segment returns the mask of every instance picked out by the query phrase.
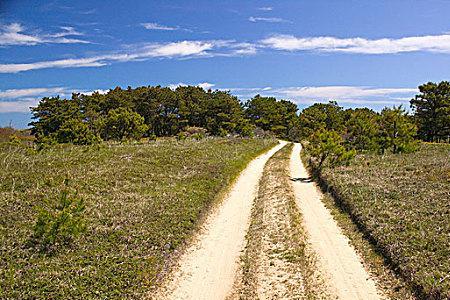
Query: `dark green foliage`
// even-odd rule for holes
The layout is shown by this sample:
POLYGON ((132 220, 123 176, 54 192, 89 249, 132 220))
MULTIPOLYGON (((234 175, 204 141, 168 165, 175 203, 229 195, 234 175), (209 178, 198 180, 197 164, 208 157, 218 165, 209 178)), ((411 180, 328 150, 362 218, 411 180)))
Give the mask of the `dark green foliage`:
POLYGON ((380 129, 379 124, 379 120, 380 118, 378 114, 372 110, 367 108, 358 108, 356 109, 350 109, 345 111, 347 119, 345 123, 346 133, 346 142, 348 147, 359 151, 363 150, 376 151, 379 147, 377 138, 378 138, 380 129))
POLYGON ((68 245, 75 238, 85 231, 84 215, 83 215, 85 208, 83 200, 78 197, 76 193, 71 194, 69 190, 69 182, 67 178, 63 181, 65 186, 59 196, 59 201, 56 205, 49 203, 49 200, 45 201, 50 207, 48 208, 38 207, 38 211, 37 220, 33 228, 33 234, 29 241, 29 244, 36 247, 40 250, 47 253, 54 251, 57 246, 64 245, 68 245))
POLYGON ((321 103, 317 103, 303 110, 300 115, 299 122, 301 133, 301 138, 307 138, 313 134, 317 131, 322 129, 327 130, 332 130, 338 132, 342 132, 344 128, 344 115, 342 107, 338 106, 337 102, 330 102, 326 104, 321 103))
POLYGON ((61 99, 59 97, 44 97, 39 103, 37 107, 32 108, 33 117, 36 121, 31 122, 32 132, 35 135, 37 143, 47 143, 53 140, 55 142, 61 143, 70 142, 71 134, 67 135, 63 126, 70 127, 76 122, 81 122, 83 117, 82 113, 80 110, 80 103, 76 97, 71 100, 61 99), (63 132, 59 131, 63 128, 63 132), (71 124, 66 124, 68 122, 71 124))
POLYGON ((257 95, 245 104, 246 109, 245 112, 247 116, 254 125, 266 131, 271 131, 279 137, 288 138, 292 129, 298 126, 297 106, 292 102, 284 100, 277 101, 274 97, 264 97, 257 95))
POLYGON ((436 83, 429 82, 420 86, 419 87, 420 94, 416 95, 415 98, 410 101, 411 105, 415 112, 414 116, 418 126, 418 134, 420 138, 426 141, 443 141, 450 142, 450 83, 447 81, 436 83))
MULTIPOLYGON (((144 136, 175 136, 187 127, 198 127, 205 128, 210 135, 217 136, 239 135, 252 137, 255 126, 252 121, 246 118, 244 107, 236 97, 225 91, 206 91, 200 87, 190 86, 179 87, 175 90, 158 86, 152 87, 143 87, 122 89, 119 86, 105 94, 96 92, 91 95, 73 94, 72 99, 48 98, 43 98, 37 107, 32 109, 35 121, 30 124, 39 144, 44 145, 59 143, 91 144, 100 139, 107 140, 138 139, 144 136)), ((276 109, 276 116, 270 116, 271 120, 275 117, 276 121, 270 128, 280 136, 287 137, 290 129, 297 123, 296 104, 283 100, 275 103, 276 109)), ((263 98, 263 103, 271 103, 273 98, 263 98)))
POLYGON ((100 132, 101 136, 104 140, 115 140, 120 141, 126 139, 139 139, 148 130, 148 126, 144 122, 144 118, 137 113, 128 108, 120 107, 119 108, 113 109, 108 112, 107 116, 99 120, 96 124, 100 132))
POLYGON ((393 153, 408 152, 416 151, 417 144, 414 139, 417 130, 415 125, 413 124, 403 108, 400 105, 399 107, 387 108, 383 109, 380 116, 380 127, 379 146, 383 154, 386 149, 391 148, 393 153))
POLYGON ((332 168, 342 164, 348 165, 351 160, 353 159, 356 154, 356 150, 347 150, 344 145, 344 140, 337 132, 330 130, 321 129, 310 136, 310 137, 306 145, 305 149, 310 156, 317 161, 318 167, 320 170, 326 164, 332 168))
POLYGON ((57 142, 62 143, 72 143, 76 145, 88 145, 93 144, 100 141, 100 139, 89 127, 87 123, 80 120, 75 119, 71 119, 64 122, 60 128, 53 134, 49 135, 49 137, 54 137, 57 142))
POLYGON ((395 153, 416 151, 417 145, 415 139, 416 127, 402 107, 386 108, 379 114, 368 108, 349 109, 344 110, 334 102, 326 104, 315 104, 302 111, 299 118, 300 128, 300 137, 309 144, 307 148, 310 155, 317 159, 320 169, 328 159, 330 166, 348 163, 355 156, 356 151, 375 152, 379 150, 382 154, 388 149, 395 153))

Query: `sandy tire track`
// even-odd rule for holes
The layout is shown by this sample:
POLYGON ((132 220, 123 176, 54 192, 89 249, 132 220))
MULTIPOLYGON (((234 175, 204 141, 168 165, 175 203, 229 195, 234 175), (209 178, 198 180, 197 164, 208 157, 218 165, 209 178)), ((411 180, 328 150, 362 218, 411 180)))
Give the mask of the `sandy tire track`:
POLYGON ((339 299, 383 299, 374 282, 362 264, 360 258, 350 244, 348 239, 342 232, 330 213, 321 200, 322 196, 315 183, 308 179, 309 175, 300 158, 301 144, 295 144, 291 157, 290 165, 292 181, 297 204, 303 216, 304 225, 309 235, 309 239, 311 246, 316 253, 318 260, 318 264, 332 293, 339 299))
POLYGON ((257 194, 258 184, 263 172, 264 166, 269 158, 287 143, 282 142, 270 150, 255 159, 244 169, 219 207, 206 220, 203 227, 196 240, 188 247, 179 260, 179 267, 174 272, 168 284, 153 297, 159 299, 224 299, 232 288, 238 265, 240 253, 245 243, 245 235, 249 225, 252 204, 257 194))
POLYGON ((247 243, 244 252, 241 257, 241 267, 237 275, 233 293, 229 295, 228 300, 240 299, 242 300, 271 299, 330 299, 325 288, 315 265, 315 258, 307 243, 307 235, 303 228, 301 215, 296 204, 293 190, 290 181, 289 168, 290 156, 292 149, 292 145, 287 145, 270 158, 265 167, 263 175, 260 181, 258 195, 253 204, 250 226, 246 236, 247 243))

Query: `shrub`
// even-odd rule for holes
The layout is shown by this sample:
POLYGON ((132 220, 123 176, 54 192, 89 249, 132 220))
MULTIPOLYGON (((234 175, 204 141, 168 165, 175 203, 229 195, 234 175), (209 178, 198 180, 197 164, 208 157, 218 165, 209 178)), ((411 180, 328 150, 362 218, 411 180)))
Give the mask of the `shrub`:
POLYGON ((97 122, 99 128, 100 127, 101 136, 105 140, 116 140, 121 141, 125 139, 138 139, 142 137, 144 133, 148 130, 148 126, 144 122, 144 118, 137 113, 128 108, 121 107, 119 108, 110 110, 105 118, 97 122))
POLYGON ((187 136, 190 136, 195 134, 206 135, 207 131, 205 128, 193 126, 187 126, 184 131, 187 136))
POLYGON ((9 137, 9 142, 11 145, 20 146, 22 143, 20 139, 17 135, 14 134, 9 137))
POLYGON ((58 204, 48 209, 40 207, 38 213, 37 220, 33 228, 33 234, 29 242, 32 245, 44 252, 52 252, 58 245, 67 245, 76 237, 82 233, 85 229, 83 213, 85 208, 82 198, 77 198, 77 193, 70 195, 68 185, 68 179, 64 179, 64 188, 60 194, 58 204))
POLYGON ((255 130, 255 126, 251 124, 246 124, 242 126, 239 131, 239 134, 244 137, 253 137, 255 135, 254 130, 255 130))
POLYGON ((186 140, 186 134, 184 132, 180 132, 179 134, 178 132, 177 139, 177 140, 182 141, 182 140, 186 140))
POLYGON ((60 143, 72 143, 76 145, 89 145, 100 142, 102 140, 96 135, 95 135, 85 122, 80 120, 72 119, 67 121, 66 121, 56 133, 56 140, 60 143))
POLYGON ((196 140, 200 140, 206 137, 204 136, 206 135, 199 133, 195 133, 190 136, 191 138, 196 140))
POLYGON ((358 151, 375 151, 379 149, 379 146, 377 140, 380 130, 379 119, 379 115, 373 110, 366 108, 359 108, 355 109, 348 109, 346 112, 348 118, 345 123, 346 131, 346 146, 354 149, 358 151))
POLYGON ((338 165, 348 165, 353 158, 357 155, 355 150, 347 150, 344 146, 344 141, 342 137, 335 131, 321 130, 311 135, 307 143, 305 149, 311 157, 318 161, 318 167, 319 171, 326 163, 332 168, 338 165))
POLYGON ((388 108, 384 108, 381 113, 380 122, 380 130, 379 143, 382 154, 387 149, 391 148, 393 153, 410 152, 417 150, 417 143, 414 139, 418 128, 412 123, 405 110, 400 106, 398 107, 388 108))
POLYGON ((225 137, 229 134, 228 131, 223 128, 219 128, 218 133, 219 136, 221 137, 225 137))

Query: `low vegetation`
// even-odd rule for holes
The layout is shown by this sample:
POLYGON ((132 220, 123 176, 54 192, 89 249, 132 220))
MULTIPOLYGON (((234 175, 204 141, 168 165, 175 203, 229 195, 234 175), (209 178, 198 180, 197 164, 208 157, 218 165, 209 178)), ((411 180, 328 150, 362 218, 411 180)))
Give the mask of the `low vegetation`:
POLYGON ((450 144, 421 144, 418 152, 412 153, 378 155, 374 154, 359 154, 350 166, 323 169, 319 177, 325 188, 332 192, 334 198, 343 209, 348 212, 356 223, 374 243, 379 251, 385 256, 397 272, 410 283, 417 294, 425 299, 450 299, 450 205, 450 144))
POLYGON ((152 289, 164 273, 164 269, 174 253, 198 225, 204 213, 237 175, 248 161, 275 144, 275 140, 230 138, 188 139, 181 141, 172 138, 142 143, 115 144, 105 143, 94 146, 82 146, 60 145, 38 152, 24 146, 7 143, 0 144, 0 254, 0 298, 29 299, 53 299, 84 298, 88 299, 135 298, 152 289))
POLYGON ((11 127, 0 127, 0 143, 8 142, 10 143, 21 144, 25 144, 32 145, 34 141, 34 136, 32 135, 31 134, 30 130, 18 130, 11 127))

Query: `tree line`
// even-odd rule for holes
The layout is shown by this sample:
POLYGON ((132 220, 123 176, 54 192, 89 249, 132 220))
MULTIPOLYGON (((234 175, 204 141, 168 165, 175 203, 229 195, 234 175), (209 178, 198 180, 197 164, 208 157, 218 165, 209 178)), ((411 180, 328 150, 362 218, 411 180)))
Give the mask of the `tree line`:
POLYGON ((244 136, 253 136, 256 128, 275 133, 279 137, 292 139, 298 125, 297 106, 292 102, 283 100, 279 101, 271 97, 256 96, 245 103, 241 103, 238 98, 232 95, 228 91, 210 90, 206 91, 202 88, 193 86, 181 86, 173 90, 167 87, 155 86, 122 89, 117 87, 104 94, 96 92, 90 95, 80 94, 72 94, 71 99, 62 99, 58 97, 44 97, 37 106, 31 109, 34 121, 30 123, 32 132, 35 136, 37 143, 58 143, 91 144, 101 140, 113 140, 136 139, 147 137, 175 136, 189 127, 204 128, 210 135, 217 136, 237 135, 244 136))
POLYGON ((373 152, 383 154, 387 151, 394 153, 411 152, 418 148, 418 140, 433 142, 450 142, 450 82, 445 81, 438 83, 429 82, 419 86, 419 92, 410 102, 413 114, 408 114, 403 106, 389 108, 385 107, 380 113, 367 108, 344 109, 335 102, 331 102, 327 104, 315 104, 303 110, 299 117, 299 122, 301 139, 306 141, 305 148, 316 161, 319 169, 326 163, 331 166, 348 163, 358 152, 373 152))
POLYGON ((29 124, 38 144, 57 143, 91 144, 99 141, 150 138, 180 135, 189 127, 202 128, 210 135, 217 136, 238 135, 247 137, 252 136, 259 131, 270 132, 278 137, 295 141, 308 140, 313 144, 319 144, 319 140, 334 140, 342 151, 376 151, 382 153, 389 150, 395 153, 409 151, 415 148, 415 139, 421 139, 425 141, 450 141, 450 82, 444 81, 439 83, 430 82, 419 86, 420 93, 411 100, 412 115, 408 114, 403 107, 384 108, 380 113, 367 108, 344 109, 335 102, 325 103, 317 103, 305 109, 299 115, 297 105, 290 101, 257 95, 244 103, 228 91, 208 90, 194 86, 180 86, 174 90, 167 87, 151 86, 124 89, 117 87, 104 94, 96 92, 90 95, 74 93, 70 99, 62 99, 58 97, 44 97, 32 111, 34 120, 29 124))

